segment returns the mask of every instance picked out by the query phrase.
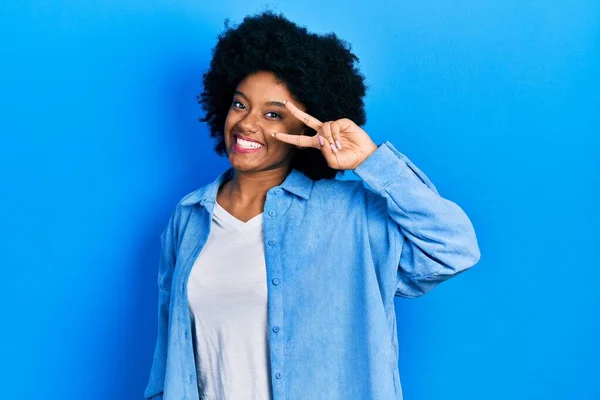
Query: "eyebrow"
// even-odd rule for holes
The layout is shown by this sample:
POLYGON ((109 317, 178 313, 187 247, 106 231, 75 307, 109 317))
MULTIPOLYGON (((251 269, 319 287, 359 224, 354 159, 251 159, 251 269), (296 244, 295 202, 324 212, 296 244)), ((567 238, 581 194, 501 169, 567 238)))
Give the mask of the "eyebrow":
MULTIPOLYGON (((269 101, 265 103, 266 105, 282 107, 283 108, 285 108, 285 106, 283 102, 277 101, 269 101)), ((236 94, 244 98, 249 101, 248 97, 242 92, 238 90, 235 90, 234 94, 236 94)))

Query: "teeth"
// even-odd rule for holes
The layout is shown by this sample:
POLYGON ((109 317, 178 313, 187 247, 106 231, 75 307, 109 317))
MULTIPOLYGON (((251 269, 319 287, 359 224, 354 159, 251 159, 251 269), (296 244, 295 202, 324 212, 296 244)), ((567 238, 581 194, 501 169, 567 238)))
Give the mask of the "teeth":
POLYGON ((241 146, 239 147, 246 148, 252 148, 254 149, 262 147, 262 145, 258 143, 244 140, 238 137, 237 140, 237 144, 241 146))

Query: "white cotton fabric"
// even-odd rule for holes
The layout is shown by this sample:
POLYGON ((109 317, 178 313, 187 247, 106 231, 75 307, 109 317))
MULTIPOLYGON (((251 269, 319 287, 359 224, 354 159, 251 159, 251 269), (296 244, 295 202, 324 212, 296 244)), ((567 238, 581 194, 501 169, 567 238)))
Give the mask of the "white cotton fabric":
POLYGON ((194 343, 200 400, 266 400, 271 398, 268 339, 266 268, 262 227, 263 213, 246 222, 242 222, 230 214, 217 203, 215 205, 210 233, 206 244, 195 261, 188 282, 188 298, 194 331, 194 343))

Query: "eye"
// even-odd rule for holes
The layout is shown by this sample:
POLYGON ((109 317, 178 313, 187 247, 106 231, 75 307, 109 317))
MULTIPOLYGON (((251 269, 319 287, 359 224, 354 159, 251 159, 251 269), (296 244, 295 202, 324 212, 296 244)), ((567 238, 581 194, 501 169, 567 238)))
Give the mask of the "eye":
POLYGON ((242 105, 244 104, 236 100, 234 100, 232 104, 234 107, 235 108, 240 108, 235 105, 238 104, 239 104, 243 106, 244 107, 246 106, 242 105))
POLYGON ((267 114, 271 114, 275 115, 277 119, 281 119, 281 116, 278 114, 274 112, 267 112, 267 114))

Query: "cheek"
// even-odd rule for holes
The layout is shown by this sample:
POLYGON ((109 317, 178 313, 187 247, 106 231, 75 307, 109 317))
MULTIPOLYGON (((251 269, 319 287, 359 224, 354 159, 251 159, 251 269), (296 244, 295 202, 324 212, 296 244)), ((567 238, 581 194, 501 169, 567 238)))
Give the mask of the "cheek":
POLYGON ((280 158, 282 159, 288 157, 290 153, 292 153, 294 149, 294 146, 286 143, 280 142, 276 143, 271 143, 271 149, 272 153, 277 154, 279 159, 280 158))
POLYGON ((225 139, 227 142, 229 140, 230 132, 232 128, 235 124, 235 119, 232 115, 230 111, 226 117, 223 128, 224 129, 224 133, 225 139))
POLYGON ((231 122, 232 124, 231 112, 227 112, 229 113, 226 115, 225 123, 224 121, 224 127, 226 131, 230 128, 231 122))
MULTIPOLYGON (((292 152, 296 149, 296 146, 282 142, 276 139, 274 139, 270 142, 270 146, 275 147, 278 153, 286 154, 292 152)), ((292 127, 288 126, 280 128, 277 131, 299 136, 304 134, 304 126, 293 125, 292 127)))

